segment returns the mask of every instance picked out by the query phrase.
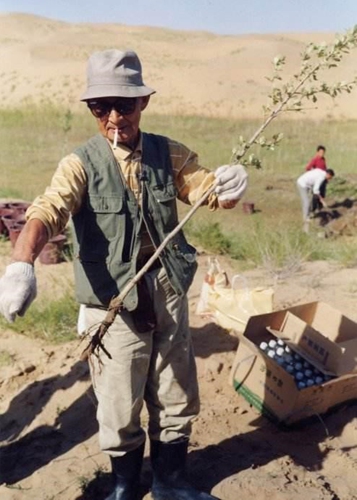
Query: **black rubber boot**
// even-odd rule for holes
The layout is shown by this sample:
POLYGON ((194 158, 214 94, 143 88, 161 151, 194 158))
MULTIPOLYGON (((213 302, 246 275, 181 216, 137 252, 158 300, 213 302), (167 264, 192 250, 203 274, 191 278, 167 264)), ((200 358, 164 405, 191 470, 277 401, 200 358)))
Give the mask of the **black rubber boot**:
POLYGON ((185 468, 188 446, 188 440, 185 439, 168 443, 164 443, 159 441, 151 441, 151 460, 153 472, 153 478, 152 493, 154 500, 220 500, 209 494, 196 490, 189 484, 185 478, 185 468))
POLYGON ((115 490, 104 500, 137 500, 137 498, 140 482, 140 474, 142 465, 145 442, 140 447, 119 457, 111 457, 112 470, 115 480, 115 490))

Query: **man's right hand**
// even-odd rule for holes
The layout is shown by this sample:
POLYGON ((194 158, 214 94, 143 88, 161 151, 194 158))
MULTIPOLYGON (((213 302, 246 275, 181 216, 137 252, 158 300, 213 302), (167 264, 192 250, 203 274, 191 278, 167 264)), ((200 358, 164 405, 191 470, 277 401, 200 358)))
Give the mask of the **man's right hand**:
POLYGON ((0 279, 0 312, 9 322, 13 322, 18 314, 18 316, 23 316, 30 305, 37 295, 37 284, 33 265, 25 262, 13 262, 6 267, 5 273, 0 279))
POLYGON ((320 197, 320 201, 321 205, 325 208, 328 208, 328 206, 325 200, 323 199, 325 198, 320 197))

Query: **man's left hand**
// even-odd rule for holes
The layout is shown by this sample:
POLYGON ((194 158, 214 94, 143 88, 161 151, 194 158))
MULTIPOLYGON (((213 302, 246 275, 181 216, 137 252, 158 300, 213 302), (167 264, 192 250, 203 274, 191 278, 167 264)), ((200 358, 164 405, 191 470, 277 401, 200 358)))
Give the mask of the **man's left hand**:
POLYGON ((246 191, 248 182, 248 176, 243 165, 224 165, 217 168, 215 172, 215 176, 218 182, 218 184, 215 191, 218 196, 219 205, 223 208, 233 208, 246 191))

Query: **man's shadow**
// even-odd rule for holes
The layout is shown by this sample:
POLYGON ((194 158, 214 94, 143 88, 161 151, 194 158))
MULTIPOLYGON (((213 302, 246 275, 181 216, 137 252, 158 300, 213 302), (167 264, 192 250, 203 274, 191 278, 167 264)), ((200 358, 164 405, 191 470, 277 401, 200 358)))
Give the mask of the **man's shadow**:
POLYGON ((190 475, 194 484, 209 492, 218 484, 225 479, 242 471, 250 468, 254 469, 266 465, 270 462, 282 457, 289 457, 298 466, 302 466, 308 470, 321 470, 324 462, 330 451, 328 444, 322 451, 319 445, 327 438, 325 425, 328 429, 330 438, 341 435, 345 426, 355 418, 357 402, 341 406, 341 411, 332 412, 328 415, 323 416, 324 426, 319 418, 312 418, 303 423, 284 429, 269 421, 264 417, 258 417, 254 423, 258 427, 250 432, 228 438, 215 445, 210 445, 203 449, 191 452, 188 459, 190 475))
POLYGON ((205 359, 216 353, 236 352, 239 342, 237 336, 230 334, 223 328, 214 323, 207 323, 199 328, 191 328, 195 356, 199 358, 205 359))
POLYGON ((19 394, 12 401, 7 412, 1 416, 0 423, 1 429, 0 433, 2 442, 7 441, 0 448, 0 483, 13 484, 31 475, 37 470, 80 443, 86 440, 97 432, 97 425, 95 415, 94 395, 91 388, 87 389, 82 395, 65 410, 59 413, 53 425, 43 425, 36 428, 21 438, 17 439, 23 430, 39 415, 54 393, 58 390, 67 389, 79 380, 87 380, 89 376, 87 363, 77 362, 68 373, 62 376, 55 376, 29 385, 19 394))
POLYGON ((334 209, 323 209, 313 214, 313 219, 316 219, 319 225, 321 226, 325 226, 333 220, 335 220, 341 217, 342 215, 338 210, 334 209))
POLYGON ((0 441, 14 441, 31 423, 42 411, 55 392, 69 388, 79 380, 85 380, 89 379, 89 373, 87 363, 79 361, 71 367, 69 372, 62 376, 58 375, 39 381, 35 381, 25 387, 25 389, 15 396, 12 400, 7 411, 0 416, 0 441))
POLYGON ((340 202, 336 202, 330 205, 325 209, 321 209, 314 211, 313 218, 318 220, 318 224, 321 226, 326 226, 330 222, 343 216, 344 213, 346 213, 344 209, 348 210, 353 208, 355 204, 356 200, 347 198, 340 202))
POLYGON ((357 200, 356 199, 346 198, 344 200, 339 202, 335 202, 334 204, 329 205, 329 208, 334 209, 340 208, 344 208, 351 209, 355 204, 357 200))

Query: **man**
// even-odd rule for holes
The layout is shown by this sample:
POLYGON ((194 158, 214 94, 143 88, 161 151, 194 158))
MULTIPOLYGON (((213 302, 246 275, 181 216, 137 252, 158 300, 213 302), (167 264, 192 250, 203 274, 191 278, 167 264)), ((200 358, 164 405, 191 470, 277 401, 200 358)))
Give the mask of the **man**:
POLYGON ((305 169, 307 171, 317 168, 324 170, 328 169, 327 168, 326 161, 325 157, 326 149, 323 145, 318 145, 317 147, 316 154, 310 161, 306 166, 305 169))
POLYGON ((306 228, 306 224, 309 220, 309 217, 313 207, 310 198, 311 192, 313 199, 315 196, 322 206, 326 206, 324 196, 321 192, 321 186, 325 183, 329 182, 335 175, 334 171, 331 169, 324 170, 317 168, 307 171, 298 178, 297 183, 298 190, 301 198, 303 218, 305 226, 306 228))
MULTIPOLYGON (((43 195, 37 197, 27 213, 27 220, 13 253, 13 260, 0 281, 0 311, 10 321, 24 314, 36 295, 35 260, 48 239, 62 231, 71 216, 74 230, 74 261, 76 294, 87 329, 104 321, 109 302, 150 258, 156 248, 177 224, 176 198, 192 205, 208 190, 216 185, 206 202, 210 209, 234 207, 247 188, 247 174, 241 165, 223 165, 212 172, 199 166, 196 154, 181 144, 165 137, 142 132, 139 128, 141 113, 145 110, 154 91, 143 83, 141 64, 135 52, 112 49, 95 53, 88 59, 87 88, 82 98, 97 121, 99 133, 60 162, 49 186, 43 195)), ((141 280, 124 298, 124 309, 116 317, 103 339, 103 348, 97 356, 93 355, 90 363, 93 385, 98 401, 99 438, 101 449, 110 456, 116 486, 106 500, 134 500, 137 495, 146 434, 140 425, 140 414, 145 401, 149 415, 148 433, 151 445, 150 452, 153 474, 152 494, 155 500, 206 500, 214 497, 191 487, 185 479, 184 470, 192 421, 199 411, 198 386, 188 320, 187 292, 197 267, 194 248, 189 245, 181 231, 166 246, 164 251, 141 280)))

